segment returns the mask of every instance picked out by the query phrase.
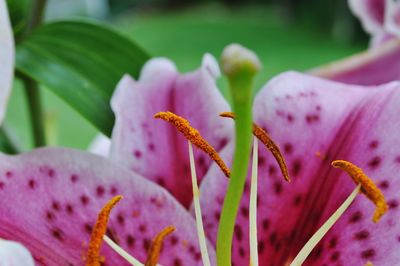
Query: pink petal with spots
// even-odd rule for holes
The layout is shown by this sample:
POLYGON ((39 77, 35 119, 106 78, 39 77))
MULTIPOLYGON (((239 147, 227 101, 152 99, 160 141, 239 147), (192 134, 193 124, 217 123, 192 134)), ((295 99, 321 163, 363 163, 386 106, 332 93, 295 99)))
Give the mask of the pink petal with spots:
POLYGON ((348 4, 354 15, 358 17, 362 23, 364 30, 372 35, 379 33, 384 31, 385 9, 385 0, 348 0, 348 4))
POLYGON ((0 67, 0 125, 4 118, 7 104, 8 100, 11 90, 14 71, 14 59, 15 53, 13 35, 12 29, 10 24, 6 1, 4 0, 0 0, 0 60, 1 60, 0 67))
POLYGON ((0 266, 34 266, 34 262, 32 257, 28 250, 20 244, 12 241, 0 240, 0 266))
POLYGON ((400 80, 400 40, 391 38, 391 40, 371 48, 364 52, 320 67, 310 71, 309 73, 317 76, 345 83, 360 85, 380 85, 395 80, 400 80))
MULTIPOLYGON (((189 206, 192 199, 187 142, 175 128, 164 121, 153 119, 154 114, 161 111, 171 111, 188 119, 192 126, 198 129, 205 139, 219 151, 230 140, 232 124, 225 120, 219 118, 219 113, 231 109, 215 85, 216 79, 219 75, 218 64, 211 55, 205 55, 201 67, 196 71, 185 74, 178 74, 171 62, 165 59, 154 59, 148 62, 142 71, 140 79, 136 81, 127 76, 121 81, 112 100, 112 106, 116 116, 116 122, 112 137, 111 158, 115 161, 144 176, 166 188, 185 206, 189 206)), ((202 152, 195 150, 195 157, 198 167, 198 175, 200 182, 207 171, 211 163, 210 159, 202 152)))
MULTIPOLYGON (((259 255, 261 265, 286 265, 290 263, 310 237, 344 200, 355 187, 350 178, 330 166, 330 162, 335 159, 347 159, 365 168, 366 172, 378 182, 388 187, 384 193, 394 207, 379 225, 374 225, 371 220, 374 207, 372 203, 360 196, 343 218, 332 230, 331 236, 326 237, 307 260, 305 265, 321 265, 333 263, 343 265, 364 265, 368 260, 377 265, 394 265, 400 258, 394 246, 400 233, 399 215, 396 208, 400 198, 395 194, 400 188, 400 184, 394 176, 400 167, 400 162, 395 162, 400 154, 395 148, 400 144, 396 133, 400 131, 400 124, 397 118, 400 108, 400 83, 393 83, 367 90, 363 87, 342 84, 296 73, 289 72, 275 78, 257 95, 254 105, 254 120, 268 131, 281 148, 287 161, 293 183, 284 182, 278 166, 271 154, 263 146, 259 146, 259 205, 258 209, 259 255), (354 231, 367 230, 370 241, 363 242, 354 236, 354 231), (348 223, 349 219, 357 220, 358 227, 348 223), (356 212, 361 212, 361 217, 353 218, 356 212), (385 241, 391 241, 389 245, 384 245, 385 241), (336 239, 329 244, 334 235, 336 239)), ((212 241, 216 241, 217 225, 227 181, 216 167, 212 167, 202 184, 201 195, 206 233, 212 241)), ((244 198, 240 206, 234 238, 233 254, 236 265, 247 265, 249 260, 248 227, 249 181, 248 177, 244 198)), ((233 148, 232 143, 221 153, 229 165, 233 148)))
MULTIPOLYGON (((201 265, 201 260, 194 220, 188 212, 165 190, 153 183, 101 157, 75 150, 54 148, 47 148, 17 156, 0 155, 0 237, 22 243, 30 250, 38 265, 84 265, 83 259, 92 227, 102 206, 114 195, 120 194, 125 197, 113 210, 110 219, 108 235, 139 260, 144 262, 151 239, 163 228, 168 225, 176 225, 177 231, 167 238, 160 260, 161 265, 201 265)), ((108 265, 129 265, 104 244, 102 252, 108 265)), ((211 258, 214 262, 215 254, 210 247, 211 258)))

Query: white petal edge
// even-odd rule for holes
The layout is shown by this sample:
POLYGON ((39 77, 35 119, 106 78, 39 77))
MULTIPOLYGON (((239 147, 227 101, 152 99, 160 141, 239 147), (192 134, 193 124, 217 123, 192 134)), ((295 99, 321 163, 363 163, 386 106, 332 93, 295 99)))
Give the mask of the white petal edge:
POLYGON ((89 146, 88 151, 97 155, 103 156, 104 157, 108 157, 109 155, 111 145, 111 141, 109 138, 102 134, 98 134, 92 141, 89 146))
POLYGON ((32 257, 30 253, 25 247, 20 244, 16 242, 4 240, 0 240, 0 266, 33 266, 35 265, 32 257))

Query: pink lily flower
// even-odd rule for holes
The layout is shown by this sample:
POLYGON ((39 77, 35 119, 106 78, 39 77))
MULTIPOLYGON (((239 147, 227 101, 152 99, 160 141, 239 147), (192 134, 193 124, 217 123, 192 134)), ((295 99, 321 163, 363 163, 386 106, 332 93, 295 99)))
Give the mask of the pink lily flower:
MULTIPOLYGON (((309 265, 322 265, 331 262, 361 266, 369 261, 382 265, 390 265, 398 259, 395 250, 379 245, 380 241, 392 241, 393 246, 397 242, 395 221, 399 214, 396 210, 398 203, 395 193, 396 182, 391 177, 399 155, 389 146, 396 141, 395 135, 387 132, 395 132, 399 125, 395 124, 380 130, 378 126, 393 117, 398 101, 398 83, 372 87, 369 91, 363 87, 336 83, 293 72, 279 75, 258 93, 253 108, 255 122, 267 129, 282 148, 287 158, 293 184, 285 184, 275 161, 266 149, 259 148, 259 189, 258 226, 259 230, 258 253, 261 265, 284 265, 289 264, 311 236, 351 192, 355 185, 340 172, 331 167, 330 162, 335 159, 344 159, 354 161, 379 183, 388 199, 391 210, 380 224, 374 225, 371 220, 373 206, 362 198, 357 199, 351 208, 317 248, 305 264, 309 265), (358 138, 348 133, 352 130, 356 131, 358 138)), ((215 87, 215 76, 208 69, 219 69, 208 54, 203 61, 203 65, 199 70, 182 76, 176 74, 174 67, 164 59, 154 59, 146 64, 138 82, 126 76, 120 83, 112 102, 117 119, 113 134, 111 158, 165 187, 186 206, 192 197, 187 177, 190 173, 181 170, 189 160, 185 146, 186 141, 170 125, 148 120, 156 110, 173 110, 185 117, 220 151, 225 161, 230 165, 233 152, 231 121, 218 121, 218 113, 228 106, 215 87), (174 91, 189 89, 191 93, 179 94, 174 91), (224 135, 216 135, 222 127, 224 135), (162 172, 162 180, 155 178, 162 172), (218 146, 221 141, 226 145, 218 146)), ((206 235, 215 243, 221 208, 228 180, 216 165, 207 163, 206 174, 201 184, 201 201, 206 235)), ((250 184, 248 182, 236 227, 233 255, 235 265, 245 265, 249 263, 250 253, 248 240, 250 184)), ((203 164, 204 158, 195 160, 200 170, 203 164)))
POLYGON ((361 21, 365 31, 371 35, 371 47, 367 50, 363 52, 335 62, 322 66, 311 71, 312 74, 326 78, 346 83, 362 85, 377 85, 400 79, 400 5, 398 1, 392 0, 348 0, 350 8, 353 12, 361 21))
MULTIPOLYGON (((179 202, 188 207, 191 201, 189 175, 190 165, 197 164, 200 180, 204 178, 201 197, 207 236, 211 241, 205 240, 210 264, 215 265, 215 252, 212 246, 215 239, 215 230, 227 181, 206 156, 198 151, 191 161, 182 147, 186 141, 168 125, 152 121, 152 114, 163 109, 169 109, 189 119, 216 150, 221 152, 227 162, 232 159, 232 122, 218 118, 217 113, 229 110, 229 106, 216 89, 215 79, 218 75, 218 66, 213 58, 206 55, 199 71, 179 76, 170 62, 160 59, 153 60, 146 65, 138 82, 126 76, 119 85, 112 104, 118 118, 113 134, 111 157, 115 162, 83 152, 57 148, 47 148, 16 156, 0 155, 0 237, 19 242, 29 249, 38 265, 81 265, 85 263, 89 240, 98 211, 110 197, 121 194, 126 198, 111 213, 107 236, 141 261, 145 261, 153 236, 166 226, 173 224, 177 231, 165 241, 159 262, 163 265, 201 265, 202 255, 198 246, 195 220, 179 202)), ((338 187, 339 173, 328 170, 329 161, 340 156, 371 169, 367 173, 378 174, 392 210, 382 224, 372 227, 366 217, 372 206, 357 199, 345 217, 328 236, 331 253, 320 251, 308 261, 358 264, 370 261, 384 265, 392 265, 398 260, 395 252, 387 248, 399 239, 396 234, 396 182, 386 177, 394 171, 394 165, 384 165, 384 158, 399 159, 391 147, 396 140, 391 133, 399 130, 396 124, 387 126, 382 130, 371 128, 370 123, 378 125, 389 120, 397 109, 399 84, 395 83, 369 90, 354 86, 346 86, 288 72, 273 80, 256 98, 254 112, 256 122, 270 130, 279 143, 289 157, 290 170, 296 187, 288 189, 278 182, 271 163, 267 153, 259 157, 260 179, 260 198, 258 227, 269 233, 259 234, 258 253, 261 263, 285 264, 290 262, 315 229, 320 225, 349 193, 352 183, 346 179, 338 187), (371 156, 358 150, 366 145, 377 152, 381 149, 386 153, 371 156), (357 129, 362 139, 347 139, 346 130, 357 129), (271 216, 271 206, 282 211, 271 216), (367 249, 364 243, 357 242, 371 240, 367 249), (270 187, 266 177, 275 182, 270 187), (317 151, 323 158, 314 158, 317 151), (363 135, 365 127, 370 135, 363 135), (373 140, 366 138, 375 133, 373 140), (325 178, 319 178, 322 172, 325 178)), ((246 205, 242 205, 237 227, 233 255, 235 265, 248 264, 250 251, 245 230, 248 222, 245 218, 246 205)), ((101 251, 105 265, 127 265, 124 259, 104 244, 101 251)), ((19 251, 8 251, 1 247, 8 264, 19 251)), ((23 251, 26 259, 30 263, 28 254, 23 251)))
MULTIPOLYGON (((119 84, 112 102, 117 121, 113 134, 111 155, 115 162, 88 153, 67 149, 47 148, 16 156, 0 155, 0 237, 20 242, 28 248, 39 265, 84 265, 90 234, 98 212, 108 199, 118 194, 124 195, 125 199, 117 205, 111 215, 107 235, 140 261, 145 261, 151 238, 167 225, 174 225, 177 231, 165 241, 159 262, 163 265, 202 265, 202 257, 196 233, 196 223, 190 214, 176 199, 187 207, 191 201, 189 156, 182 146, 187 142, 170 125, 153 119, 154 112, 170 108, 190 121, 228 163, 232 159, 232 121, 217 117, 220 112, 230 109, 216 87, 215 79, 219 71, 215 60, 207 54, 199 70, 183 75, 177 74, 172 64, 164 59, 153 59, 145 65, 138 82, 126 76, 119 84)), ((382 186, 392 208, 388 215, 376 226, 371 221, 372 205, 359 198, 324 240, 307 263, 331 262, 357 264, 371 261, 380 265, 392 265, 397 258, 395 250, 390 248, 397 241, 396 228, 397 213, 396 183, 392 176, 399 156, 392 148, 399 125, 395 123, 378 127, 391 119, 398 108, 400 84, 394 83, 368 90, 361 87, 330 82, 297 73, 286 73, 272 80, 257 96, 254 105, 254 119, 260 125, 267 128, 283 149, 287 157, 294 184, 283 184, 277 165, 265 150, 260 148, 259 166, 258 245, 258 256, 262 265, 284 265, 290 262, 312 234, 340 204, 354 186, 350 180, 331 168, 330 161, 334 159, 348 159, 360 165, 382 186), (380 241, 393 244, 380 245, 380 241), (347 134, 352 130, 358 135, 347 134)), ((210 241, 205 239, 210 265, 215 265, 214 241, 227 179, 204 154, 196 150, 195 162, 200 177, 204 173, 200 196, 206 236, 210 241)), ((248 216, 248 202, 245 197, 242 203, 236 229, 233 256, 235 265, 248 265, 250 249, 247 238, 248 216)), ((107 265, 128 265, 109 246, 103 245, 101 252, 107 265)))
MULTIPOLYGON (((354 188, 353 182, 341 172, 331 167, 330 162, 336 159, 345 159, 356 163, 379 185, 388 201, 390 210, 377 225, 370 221, 374 206, 360 196, 317 246, 304 265, 364 265, 369 261, 376 265, 397 265, 400 257, 394 247, 399 244, 399 203, 397 170, 400 166, 400 153, 396 148, 398 143, 397 132, 400 128, 397 118, 400 106, 400 83, 396 82, 373 87, 367 90, 363 86, 348 85, 325 80, 294 72, 288 72, 275 77, 259 92, 254 101, 253 116, 255 122, 266 129, 283 150, 292 180, 290 184, 285 182, 274 159, 265 147, 258 148, 258 190, 257 199, 258 257, 261 265, 289 265, 315 231, 320 227, 339 206, 354 188)), ((206 232, 212 241, 216 240, 220 212, 228 181, 214 164, 204 178, 200 191, 206 232)), ((249 212, 250 178, 248 177, 235 228, 233 251, 233 260, 236 265, 247 265, 250 259, 249 242, 249 212)), ((232 157, 233 147, 231 142, 220 154, 229 165, 232 157)))

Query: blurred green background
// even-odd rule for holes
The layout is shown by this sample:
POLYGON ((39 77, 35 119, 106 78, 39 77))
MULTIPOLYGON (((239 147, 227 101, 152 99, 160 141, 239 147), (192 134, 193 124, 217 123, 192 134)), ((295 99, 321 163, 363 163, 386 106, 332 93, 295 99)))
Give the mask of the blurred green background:
MULTIPOLYGON (((171 1, 155 0, 151 1, 95 0, 53 0, 48 3, 46 14, 47 21, 68 18, 96 19, 116 29, 136 42, 153 56, 162 56, 170 58, 175 62, 179 70, 183 72, 194 70, 200 65, 203 54, 208 52, 218 57, 225 45, 234 42, 240 43, 256 51, 263 63, 263 69, 257 80, 257 88, 259 88, 274 75, 287 70, 306 70, 352 54, 367 48, 367 37, 362 31, 358 23, 348 10, 346 1, 289 0, 279 1, 194 1, 171 1)), ((97 130, 48 90, 43 89, 42 98, 45 109, 48 140, 51 145, 65 146, 86 149, 93 137, 97 134, 97 130)), ((21 147, 26 150, 31 148, 30 130, 25 95, 20 83, 16 82, 13 91, 6 119, 7 128, 14 133, 21 147)), ((221 79, 220 88, 225 91, 225 82, 221 79)))

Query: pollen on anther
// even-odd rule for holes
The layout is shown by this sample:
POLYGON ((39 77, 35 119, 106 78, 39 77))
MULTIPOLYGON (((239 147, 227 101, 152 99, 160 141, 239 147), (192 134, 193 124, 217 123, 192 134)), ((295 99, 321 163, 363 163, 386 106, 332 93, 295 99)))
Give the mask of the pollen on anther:
POLYGON ((373 220, 375 223, 378 222, 381 217, 386 213, 388 209, 388 205, 386 202, 383 194, 376 185, 362 170, 362 169, 347 161, 341 160, 337 160, 332 162, 332 167, 339 168, 347 172, 356 184, 361 184, 361 188, 360 191, 368 197, 376 206, 376 208, 373 216, 373 220))
POLYGON ((102 209, 99 214, 95 225, 92 231, 88 250, 87 257, 86 266, 100 266, 100 248, 102 243, 103 237, 105 234, 107 229, 107 225, 110 213, 112 209, 123 197, 119 195, 114 197, 108 202, 106 204, 102 209))
MULTIPOLYGON (((288 169, 286 163, 282 154, 278 146, 264 129, 258 125, 254 123, 253 124, 253 135, 259 139, 266 147, 272 154, 278 163, 284 178, 286 181, 290 182, 290 179, 288 169)), ((234 113, 228 112, 219 113, 221 117, 231 118, 234 119, 235 117, 234 113)), ((290 148, 291 152, 292 148, 290 148)))
POLYGON ((175 227, 171 226, 168 226, 162 230, 152 241, 148 254, 146 261, 145 266, 156 266, 159 258, 162 247, 163 242, 166 236, 170 234, 175 231, 175 227))
POLYGON ((197 130, 193 128, 187 120, 171 112, 160 112, 156 114, 155 113, 154 118, 159 118, 164 120, 174 125, 189 141, 209 155, 217 164, 228 178, 230 175, 230 171, 222 159, 216 151, 200 134, 197 130))

